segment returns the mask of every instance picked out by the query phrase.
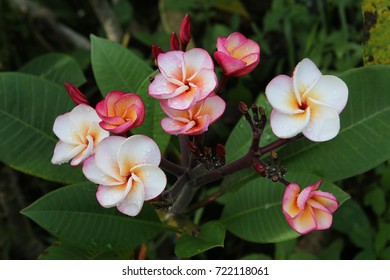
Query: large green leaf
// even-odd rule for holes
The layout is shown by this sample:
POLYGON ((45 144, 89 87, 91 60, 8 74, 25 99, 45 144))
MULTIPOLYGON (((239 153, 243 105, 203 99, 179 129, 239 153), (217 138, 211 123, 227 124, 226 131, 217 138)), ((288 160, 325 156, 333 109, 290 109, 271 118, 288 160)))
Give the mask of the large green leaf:
POLYGON ((119 90, 126 92, 136 92, 144 82, 151 74, 153 70, 141 59, 132 52, 124 47, 114 42, 91 35, 92 46, 91 55, 92 67, 96 81, 103 96, 106 96, 110 91, 119 90))
POLYGON ((86 82, 86 79, 80 67, 76 61, 71 57, 67 55, 59 53, 50 53, 35 58, 30 61, 24 65, 19 69, 20 72, 32 74, 62 85, 66 82, 68 82, 76 86, 79 86, 86 82))
MULTIPOLYGON (((299 236, 288 224, 282 212, 282 199, 285 187, 281 184, 276 184, 271 181, 258 176, 258 178, 251 181, 235 192, 228 193, 225 199, 225 207, 223 211, 221 220, 226 226, 229 231, 241 238, 248 241, 264 243, 279 242, 295 238, 299 236)), ((290 173, 287 179, 291 181, 298 182, 302 188, 319 180, 319 178, 313 175, 302 173, 290 173)), ((330 182, 324 181, 320 187, 321 190, 333 193, 341 204, 350 197, 336 186, 330 182)))
POLYGON ((219 247, 223 247, 224 243, 226 228, 224 225, 217 221, 211 221, 201 226, 199 236, 191 236, 187 234, 183 235, 178 241, 175 248, 175 253, 178 257, 187 258, 201 253, 212 248, 219 247))
POLYGON ((136 217, 131 217, 121 214, 114 208, 110 209, 106 209, 100 206, 96 199, 96 185, 89 183, 80 183, 61 188, 52 192, 41 198, 21 212, 30 218, 52 234, 65 242, 89 249, 124 250, 132 248, 155 237, 164 227, 160 222, 153 208, 147 204, 145 204, 141 213, 136 217))
POLYGON ((341 129, 339 134, 331 141, 320 143, 316 143, 305 140, 289 145, 279 151, 279 157, 288 170, 313 173, 333 181, 347 178, 366 171, 376 166, 390 158, 390 112, 390 97, 388 93, 390 89, 390 66, 379 65, 360 68, 348 71, 339 76, 347 83, 349 90, 349 98, 347 106, 341 114, 341 129))
POLYGON ((74 104, 66 92, 64 87, 38 77, 26 74, 18 73, 0 73, 0 159, 13 168, 31 175, 37 176, 45 179, 59 182, 70 183, 85 180, 80 169, 66 165, 59 166, 51 164, 51 159, 57 139, 52 131, 53 122, 57 116, 71 110, 74 104))

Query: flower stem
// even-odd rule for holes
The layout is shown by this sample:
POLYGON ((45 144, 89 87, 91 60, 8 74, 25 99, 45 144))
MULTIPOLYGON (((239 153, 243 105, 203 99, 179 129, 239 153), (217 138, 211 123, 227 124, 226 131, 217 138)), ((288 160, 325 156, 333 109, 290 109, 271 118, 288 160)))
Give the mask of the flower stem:
POLYGON ((273 150, 275 150, 279 148, 292 141, 295 141, 300 139, 303 138, 303 134, 298 134, 297 136, 290 138, 283 139, 281 138, 267 145, 260 149, 261 154, 265 154, 273 150))
POLYGON ((225 90, 227 84, 230 79, 230 77, 225 75, 224 73, 223 76, 218 88, 216 91, 216 93, 217 95, 222 96, 224 94, 225 90))
POLYGON ((160 166, 163 170, 176 176, 179 177, 186 172, 186 169, 164 158, 162 158, 160 164, 160 166))

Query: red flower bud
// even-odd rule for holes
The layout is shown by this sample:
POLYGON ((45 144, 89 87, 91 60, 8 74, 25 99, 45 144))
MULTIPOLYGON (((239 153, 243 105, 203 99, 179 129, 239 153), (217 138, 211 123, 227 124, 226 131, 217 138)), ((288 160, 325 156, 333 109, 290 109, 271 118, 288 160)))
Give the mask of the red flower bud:
POLYGON ((221 144, 217 144, 216 148, 216 152, 219 157, 224 157, 226 155, 226 151, 225 147, 221 144))
POLYGON ((67 82, 65 82, 64 85, 69 95, 75 103, 77 105, 84 104, 89 105, 89 102, 85 95, 75 86, 67 82))
POLYGON ((179 41, 175 32, 172 32, 170 40, 170 46, 171 50, 180 50, 180 46, 179 41))
POLYGON ((180 28, 180 36, 181 50, 184 51, 185 51, 188 44, 191 38, 191 22, 190 18, 188 14, 186 14, 182 21, 180 28))
POLYGON ((157 58, 160 53, 164 53, 164 52, 160 47, 156 45, 152 45, 152 54, 155 60, 156 59, 157 61, 157 58))

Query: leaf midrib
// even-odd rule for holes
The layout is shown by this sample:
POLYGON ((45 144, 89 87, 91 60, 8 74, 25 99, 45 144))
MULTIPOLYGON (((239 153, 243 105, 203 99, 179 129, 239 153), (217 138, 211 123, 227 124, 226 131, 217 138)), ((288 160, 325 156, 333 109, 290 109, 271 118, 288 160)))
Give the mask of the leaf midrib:
POLYGON ((238 217, 243 216, 249 214, 253 212, 260 211, 264 209, 269 209, 273 207, 279 206, 283 205, 281 201, 278 202, 270 203, 266 203, 266 204, 261 206, 250 208, 244 211, 238 212, 234 215, 228 216, 228 218, 222 218, 221 221, 224 222, 234 219, 238 217))

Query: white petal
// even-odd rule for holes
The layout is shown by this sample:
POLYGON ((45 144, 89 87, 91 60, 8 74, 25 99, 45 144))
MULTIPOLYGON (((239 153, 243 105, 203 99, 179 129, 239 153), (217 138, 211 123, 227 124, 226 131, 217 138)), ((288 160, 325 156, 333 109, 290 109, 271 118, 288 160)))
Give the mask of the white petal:
POLYGON ((116 186, 109 186, 99 185, 96 195, 98 201, 102 206, 107 208, 115 206, 122 202, 125 198, 130 190, 132 186, 132 179, 129 180, 129 181, 124 184, 116 186))
POLYGON ((186 74, 187 79, 190 79, 197 73, 202 69, 209 69, 214 70, 214 64, 212 59, 208 52, 203 49, 199 48, 194 48, 184 53, 183 57, 185 66, 186 74))
POLYGON ((53 131, 58 138, 63 142, 65 142, 71 144, 78 145, 82 144, 82 141, 79 134, 77 133, 77 129, 74 125, 69 116, 69 113, 67 113, 59 116, 55 119, 53 127, 53 131))
POLYGON ((54 164, 60 164, 68 162, 70 160, 82 151, 85 147, 85 145, 76 145, 63 142, 60 140, 56 145, 54 151, 53 158, 52 156, 51 162, 54 164))
POLYGON ((85 177, 92 182, 100 185, 111 186, 120 185, 125 183, 126 181, 125 180, 121 181, 119 181, 112 177, 108 175, 96 165, 95 156, 96 155, 94 155, 85 160, 83 166, 82 170, 83 172, 85 177))
POLYGON ((130 171, 133 173, 141 180, 144 186, 145 200, 149 200, 154 198, 158 196, 164 189, 167 183, 167 179, 165 174, 159 167, 152 165, 140 165, 135 167, 130 171))
POLYGON ((348 98, 348 88, 345 82, 339 78, 335 76, 329 75, 323 75, 307 95, 307 98, 312 98, 333 108, 339 113, 343 110, 346 105, 348 98))
POLYGON ((111 177, 116 179, 118 181, 122 181, 124 180, 123 176, 127 176, 130 174, 124 174, 121 177, 118 159, 118 155, 121 144, 127 139, 119 136, 111 136, 104 139, 97 145, 95 153, 95 158, 96 164, 100 170, 104 170, 105 174, 111 177))
POLYGON ((316 65, 315 65, 310 59, 306 58, 299 62, 294 71, 293 76, 293 83, 296 96, 299 98, 301 97, 312 88, 322 75, 316 65))
POLYGON ((338 133, 340 129, 340 124, 338 112, 334 109, 326 105, 314 100, 309 98, 308 103, 310 107, 311 111, 310 121, 306 127, 303 131, 304 136, 313 141, 318 142, 326 141, 331 139, 335 137, 338 133))
POLYGON ((141 211, 145 198, 144 188, 142 182, 141 182, 134 180, 131 188, 129 192, 123 201, 118 205, 117 206, 118 210, 123 213, 130 216, 136 216, 141 211))
POLYGON ((84 104, 80 104, 71 111, 69 115, 70 120, 72 121, 77 130, 77 133, 81 136, 86 136, 92 123, 94 122, 98 124, 101 120, 94 109, 93 108, 89 106, 84 104))
POLYGON ((91 136, 87 135, 87 144, 81 146, 84 146, 84 149, 72 159, 71 164, 72 166, 76 166, 80 164, 84 161, 94 153, 94 144, 93 139, 91 136))
POLYGON ((165 53, 161 53, 158 57, 158 66, 161 73, 165 78, 172 82, 176 81, 175 83, 179 82, 183 82, 183 52, 181 51, 170 51, 165 53))
POLYGON ((142 135, 133 135, 124 141, 120 147, 118 157, 120 172, 123 175, 128 173, 131 169, 137 165, 144 164, 150 164, 158 166, 161 160, 161 156, 160 151, 156 143, 150 138, 146 136, 142 135))
POLYGON ((295 95, 293 87, 293 82, 291 78, 285 75, 279 75, 270 81, 265 90, 265 93, 268 100, 272 107, 282 113, 288 114, 292 114, 297 113, 302 111, 299 107, 299 103, 295 95))
POLYGON ((273 133, 280 138, 290 138, 295 136, 301 132, 307 125, 309 121, 310 117, 310 108, 307 108, 303 113, 294 115, 286 114, 281 113, 274 109, 271 114, 270 118, 270 122, 273 133))

